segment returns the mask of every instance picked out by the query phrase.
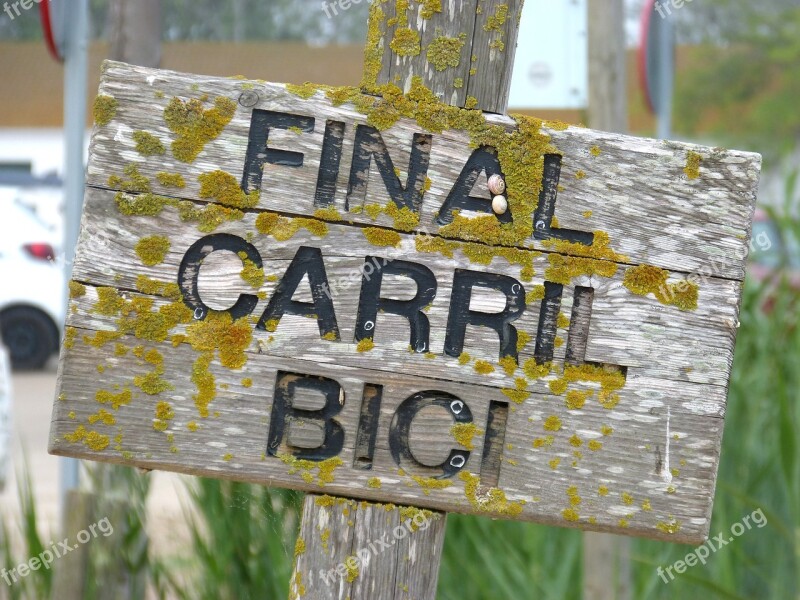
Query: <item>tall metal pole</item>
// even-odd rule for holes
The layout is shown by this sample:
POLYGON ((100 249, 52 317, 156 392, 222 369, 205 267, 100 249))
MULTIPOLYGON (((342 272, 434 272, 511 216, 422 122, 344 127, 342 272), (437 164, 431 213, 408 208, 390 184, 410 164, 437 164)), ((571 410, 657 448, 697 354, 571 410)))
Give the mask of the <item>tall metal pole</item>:
MULTIPOLYGON (((64 64, 64 134, 65 138, 64 189, 64 220, 65 224, 64 239, 65 270, 67 278, 71 277, 73 262, 80 224, 84 192, 85 168, 84 160, 88 74, 87 58, 88 50, 88 0, 72 0, 69 9, 64 11, 64 64)), ((62 506, 67 491, 79 487, 79 461, 72 459, 61 459, 62 506)), ((65 295, 64 303, 69 302, 65 295)))
POLYGON ((675 61, 675 43, 674 18, 672 14, 667 14, 663 20, 663 26, 660 37, 658 39, 659 47, 658 60, 660 64, 657 74, 659 80, 656 87, 658 96, 656 103, 658 107, 657 122, 657 137, 663 140, 670 139, 672 135, 672 119, 675 61))

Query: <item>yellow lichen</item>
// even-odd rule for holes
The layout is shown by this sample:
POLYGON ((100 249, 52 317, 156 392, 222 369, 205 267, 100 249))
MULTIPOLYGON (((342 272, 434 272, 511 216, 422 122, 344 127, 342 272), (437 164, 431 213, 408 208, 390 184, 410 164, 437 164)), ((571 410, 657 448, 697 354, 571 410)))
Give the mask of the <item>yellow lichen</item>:
POLYGON ((455 439, 458 444, 469 450, 473 450, 474 448, 473 437, 482 435, 484 432, 477 427, 474 423, 456 423, 451 427, 450 432, 451 436, 455 439))
POLYGON ((118 102, 114 97, 106 95, 99 95, 94 99, 93 114, 95 123, 99 126, 106 126, 115 118, 118 106, 118 102))
POLYGON ((668 283, 669 271, 648 265, 638 265, 627 269, 623 279, 623 285, 634 294, 644 296, 652 293, 661 304, 674 306, 683 311, 692 311, 697 309, 698 305, 699 288, 696 283, 683 280, 673 284, 668 283))
POLYGON ((525 500, 513 501, 509 501, 506 496, 503 490, 493 487, 489 488, 480 486, 480 477, 472 474, 466 471, 461 471, 458 476, 465 483, 464 488, 465 494, 471 505, 480 512, 511 517, 515 517, 522 513, 525 500))
POLYGON ((598 495, 602 497, 608 496, 609 492, 609 491, 608 487, 604 485, 600 485, 598 488, 598 495))
POLYGON ((243 268, 240 273, 240 277, 255 289, 259 289, 264 284, 265 276, 263 267, 258 267, 254 262, 247 258, 245 253, 245 257, 243 260, 243 268))
POLYGON ((309 99, 319 90, 321 86, 306 81, 304 84, 286 84, 286 90, 291 93, 303 99, 309 99))
POLYGON ((253 208, 257 205, 260 197, 260 190, 255 190, 247 194, 242 190, 237 180, 230 174, 220 170, 210 172, 199 175, 198 180, 200 184, 199 197, 205 199, 212 199, 226 206, 241 209, 253 208))
POLYGON ((116 411, 122 406, 125 406, 129 404, 132 398, 132 394, 130 390, 126 388, 116 394, 107 390, 98 390, 95 395, 95 398, 98 403, 105 405, 111 405, 112 409, 116 411))
POLYGON ((368 487, 377 489, 381 488, 382 483, 379 477, 372 477, 367 480, 367 485, 368 487))
POLYGON ((178 137, 172 144, 172 154, 181 162, 192 163, 203 150, 205 145, 218 137, 234 116, 237 105, 235 101, 225 97, 219 97, 215 99, 213 108, 203 109, 203 100, 193 99, 185 102, 175 96, 164 110, 164 119, 169 128, 178 137))
POLYGON ((144 131, 133 131, 132 138, 136 144, 135 148, 138 153, 143 156, 154 156, 163 155, 166 153, 166 149, 160 139, 148 132, 144 131))
POLYGON ((298 537, 295 545, 294 552, 294 556, 297 557, 305 553, 306 549, 306 545, 304 540, 302 537, 298 537))
POLYGON ((342 221, 343 218, 340 212, 333 206, 329 206, 329 207, 317 209, 314 213, 314 218, 327 221, 342 221))
POLYGON ((238 369, 244 366, 247 361, 246 351, 252 340, 252 330, 246 319, 242 318, 234 321, 228 312, 211 312, 204 320, 193 323, 186 328, 188 343, 198 352, 212 352, 218 349, 220 362, 225 367, 231 369, 238 369))
POLYGON ((419 55, 421 51, 420 40, 420 35, 418 31, 408 27, 396 28, 393 39, 390 43, 390 47, 397 55, 406 57, 419 55))
POLYGON ((356 350, 361 353, 370 351, 376 346, 371 338, 363 338, 357 345, 356 350))
POLYGON ((437 71, 444 71, 449 68, 453 68, 458 67, 461 61, 461 53, 466 41, 466 33, 461 33, 458 37, 454 38, 441 36, 435 38, 429 45, 426 50, 427 60, 434 68, 437 71))
POLYGON ((292 238, 300 229, 305 229, 314 236, 323 237, 327 235, 328 231, 328 227, 326 223, 315 219, 299 217, 295 218, 291 218, 283 217, 277 214, 265 212, 258 215, 256 219, 256 227, 260 233, 267 235, 271 235, 278 241, 286 241, 292 238))
POLYGON ((489 374, 495 371, 494 366, 490 363, 484 360, 478 360, 474 363, 473 367, 476 372, 483 375, 489 374))
POLYGON ((149 266, 154 266, 163 262, 171 246, 169 239, 163 236, 150 236, 139 239, 135 247, 135 251, 144 265, 149 266))
POLYGON ((439 479, 428 477, 424 477, 413 475, 410 477, 422 488, 425 495, 430 495, 432 489, 444 489, 451 486, 452 482, 447 479, 439 479))
POLYGON ((107 182, 110 188, 115 189, 119 189, 125 192, 134 193, 146 193, 151 191, 151 185, 149 180, 139 172, 137 163, 129 163, 123 168, 123 172, 126 179, 117 175, 110 175, 107 182))
POLYGON ((143 294, 161 296, 174 301, 179 300, 182 295, 179 287, 177 283, 167 282, 163 282, 151 279, 144 275, 137 275, 136 285, 136 289, 143 294))
POLYGON ((178 173, 158 172, 156 175, 156 179, 163 187, 185 188, 186 184, 182 174, 178 173))
POLYGON ((693 151, 688 151, 687 160, 684 172, 690 181, 700 178, 700 166, 703 159, 702 155, 693 151))
POLYGON ((551 431, 555 432, 560 430, 562 426, 561 421, 559 417, 555 415, 551 415, 546 418, 543 424, 543 428, 547 431, 551 431))
POLYGON ((505 388, 500 391, 516 404, 521 404, 530 397, 531 393, 527 391, 527 383, 526 379, 520 377, 515 380, 515 389, 509 389, 505 388))
POLYGON ((592 451, 598 451, 603 448, 603 444, 602 443, 596 440, 590 440, 588 443, 588 448, 592 451))
POLYGON ((317 484, 321 487, 334 481, 334 472, 336 468, 345 463, 338 457, 329 458, 322 461, 314 461, 299 459, 289 454, 278 454, 277 456, 286 464, 290 466, 288 473, 291 475, 299 472, 302 478, 308 483, 313 483, 313 470, 317 469, 317 484))
POLYGON ((664 533, 669 534, 675 534, 680 530, 681 526, 681 522, 672 518, 672 522, 669 523, 661 521, 657 522, 656 527, 664 533))
POLYGON ((464 365, 468 364, 471 360, 471 356, 467 353, 466 352, 462 352, 458 359, 459 364, 464 365))
POLYGON ((373 245, 383 247, 398 247, 401 245, 402 241, 400 234, 395 231, 385 229, 368 227, 361 230, 368 242, 373 245))
POLYGON ((585 391, 571 390, 567 392, 566 401, 566 405, 569 410, 579 410, 583 408, 587 399, 592 396, 594 392, 590 390, 585 391))
POLYGON ((69 298, 74 299, 84 296, 86 293, 86 286, 76 281, 72 280, 68 283, 69 293, 69 298))

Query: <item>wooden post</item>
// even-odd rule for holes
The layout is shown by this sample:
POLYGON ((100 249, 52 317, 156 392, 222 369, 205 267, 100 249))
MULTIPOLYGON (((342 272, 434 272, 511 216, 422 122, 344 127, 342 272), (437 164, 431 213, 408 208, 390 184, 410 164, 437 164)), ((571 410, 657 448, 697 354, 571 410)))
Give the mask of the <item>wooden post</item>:
MULTIPOLYGON (((82 600, 85 596, 88 561, 90 546, 85 544, 79 544, 73 551, 66 554, 54 563, 54 571, 53 586, 51 596, 53 600, 82 600)), ((83 530, 91 520, 93 511, 91 494, 78 490, 69 490, 65 498, 63 525, 63 535, 73 537, 79 531, 83 530)))
MULTIPOLYGON (((397 598, 434 599, 446 528, 446 513, 363 503, 318 496, 309 494, 305 500, 290 596, 310 599, 391 600, 397 598), (413 514, 427 514, 424 531, 413 526, 407 538, 397 538, 413 514), (365 561, 358 561, 359 551, 365 556, 365 561), (358 572, 357 564, 368 564, 358 572), (376 544, 381 539, 387 546, 376 544)), ((370 39, 368 41, 363 88, 367 92, 382 84, 397 83, 407 94, 414 76, 422 77, 423 84, 445 103, 462 108, 478 108, 489 113, 504 113, 507 107, 522 0, 457 0, 455 10, 445 10, 424 16, 425 4, 413 5, 405 15, 398 15, 395 2, 375 2, 371 11, 383 10, 388 23, 396 22, 380 32, 383 54, 380 71, 374 83, 370 79, 369 67, 370 39), (437 69, 435 49, 450 44, 460 49, 456 68, 437 69), (398 52, 404 31, 413 40, 418 35, 418 45, 398 52)))
POLYGON ((158 67, 161 61, 161 0, 142 0, 135 2, 116 0, 111 5, 111 20, 110 55, 112 59, 148 67, 158 67))
MULTIPOLYGON (((589 126, 604 131, 623 133, 627 132, 627 118, 626 57, 623 0, 589 0, 589 126)), ((583 532, 583 599, 588 600, 628 600, 631 596, 630 573, 630 538, 606 533, 583 532)))

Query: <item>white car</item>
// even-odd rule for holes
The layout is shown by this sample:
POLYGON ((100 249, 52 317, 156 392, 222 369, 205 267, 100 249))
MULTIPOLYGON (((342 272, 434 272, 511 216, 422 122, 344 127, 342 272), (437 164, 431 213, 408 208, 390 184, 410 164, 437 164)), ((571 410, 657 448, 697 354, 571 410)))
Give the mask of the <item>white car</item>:
POLYGON ((21 369, 40 369, 58 349, 65 318, 65 280, 56 233, 39 219, 34 211, 20 201, 18 189, 0 187, 0 331, 13 368, 21 369))

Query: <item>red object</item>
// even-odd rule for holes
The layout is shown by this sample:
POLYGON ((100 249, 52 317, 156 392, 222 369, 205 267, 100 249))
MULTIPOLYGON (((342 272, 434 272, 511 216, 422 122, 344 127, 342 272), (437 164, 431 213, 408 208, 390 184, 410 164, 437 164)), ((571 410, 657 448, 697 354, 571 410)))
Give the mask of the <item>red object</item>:
POLYGON ((60 53, 56 43, 52 25, 50 6, 50 2, 54 0, 44 0, 39 3, 40 9, 40 15, 43 32, 46 45, 51 56, 59 63, 63 63, 63 58, 60 53))
POLYGON ((34 259, 49 261, 53 261, 55 257, 55 251, 52 245, 45 243, 33 243, 23 245, 23 249, 34 259))
POLYGON ((637 61, 639 79, 646 105, 653 115, 656 111, 650 92, 650 87, 648 79, 648 59, 649 41, 651 29, 651 20, 655 10, 655 4, 657 0, 646 0, 641 19, 640 40, 637 61))

